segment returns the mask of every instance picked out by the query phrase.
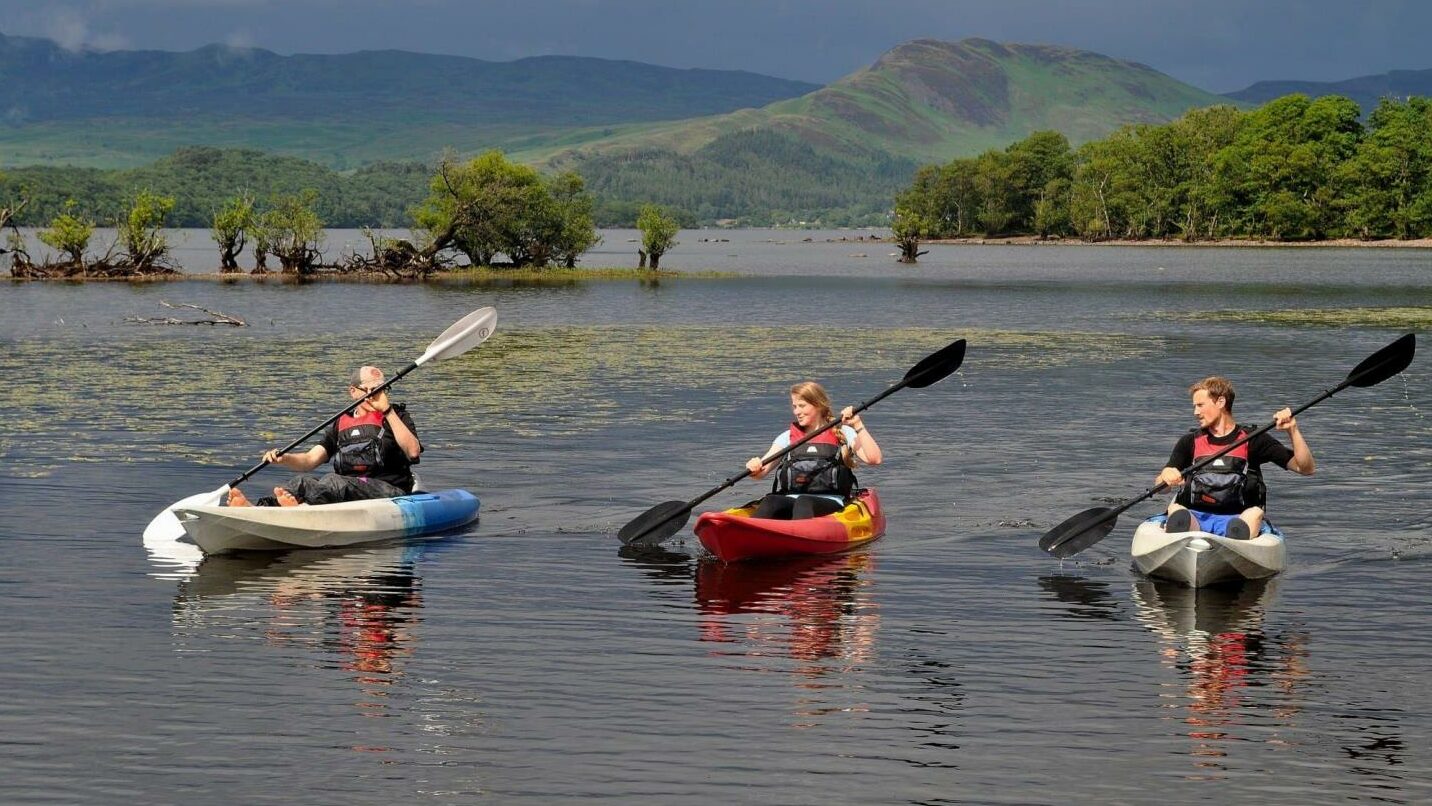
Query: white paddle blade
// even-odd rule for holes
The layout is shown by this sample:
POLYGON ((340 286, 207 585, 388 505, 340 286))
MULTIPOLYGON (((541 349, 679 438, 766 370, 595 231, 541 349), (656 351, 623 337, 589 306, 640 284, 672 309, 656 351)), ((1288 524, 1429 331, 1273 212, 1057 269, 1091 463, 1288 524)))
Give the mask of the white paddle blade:
POLYGON ((194 495, 174 503, 157 515, 144 530, 143 539, 145 546, 152 549, 176 541, 186 534, 174 511, 178 508, 200 505, 218 506, 231 487, 226 484, 215 490, 194 495))
POLYGON ((490 337, 495 330, 498 315, 493 307, 485 307, 471 313, 452 325, 435 339, 428 347, 424 354, 413 363, 421 365, 430 360, 445 360, 459 356, 474 348, 490 337))

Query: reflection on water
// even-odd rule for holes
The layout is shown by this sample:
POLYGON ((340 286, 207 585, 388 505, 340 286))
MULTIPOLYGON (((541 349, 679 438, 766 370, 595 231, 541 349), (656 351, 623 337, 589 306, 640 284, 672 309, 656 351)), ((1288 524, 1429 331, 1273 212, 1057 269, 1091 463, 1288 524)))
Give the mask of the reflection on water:
MULTIPOLYGON (((301 649, 298 665, 312 667, 315 653, 320 668, 337 668, 349 674, 362 695, 355 705, 362 716, 385 717, 385 697, 402 676, 402 660, 414 654, 423 598, 414 565, 423 548, 418 544, 356 550, 322 550, 207 557, 192 575, 179 583, 172 611, 176 649, 198 651, 210 640, 257 639, 275 649, 301 649)), ((385 748, 358 747, 366 751, 385 748)))
POLYGON ((1297 631, 1268 633, 1263 623, 1277 590, 1278 578, 1250 581, 1242 585, 1193 588, 1176 583, 1144 579, 1134 584, 1132 594, 1138 619, 1159 637, 1161 664, 1179 673, 1186 685, 1178 706, 1191 745, 1189 750, 1202 774, 1226 769, 1223 760, 1235 752, 1236 743, 1260 740, 1279 745, 1294 743, 1287 735, 1305 706, 1302 690, 1309 682, 1307 635, 1297 631))
POLYGON ((1061 615, 1070 618, 1083 619, 1116 620, 1122 617, 1119 601, 1112 592, 1110 583, 1091 581, 1077 576, 1063 575, 1045 575, 1038 579, 1041 589, 1053 595, 1056 600, 1068 606, 1061 615))
POLYGON ((829 557, 807 557, 761 563, 725 563, 706 557, 697 566, 695 595, 700 624, 700 641, 725 645, 716 654, 736 659, 748 668, 760 668, 752 661, 765 657, 787 658, 795 662, 790 668, 798 687, 806 692, 796 706, 796 716, 810 718, 836 711, 867 711, 866 705, 833 705, 833 692, 848 687, 841 677, 868 664, 874 659, 880 619, 871 592, 873 556, 862 552, 829 557))

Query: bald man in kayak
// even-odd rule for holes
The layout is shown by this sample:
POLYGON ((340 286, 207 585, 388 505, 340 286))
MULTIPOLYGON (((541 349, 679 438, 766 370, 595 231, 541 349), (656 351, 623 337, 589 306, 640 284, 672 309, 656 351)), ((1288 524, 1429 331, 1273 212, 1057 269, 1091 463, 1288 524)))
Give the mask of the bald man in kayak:
POLYGON ((358 404, 324 431, 319 443, 303 453, 279 455, 275 448, 262 455, 264 461, 301 473, 282 486, 273 488, 273 494, 252 502, 236 487, 228 495, 228 506, 295 506, 301 504, 321 504, 399 496, 411 493, 414 483, 411 465, 418 462, 422 449, 415 427, 403 404, 391 403, 385 390, 372 394, 384 381, 384 374, 376 366, 362 366, 350 376, 349 395, 358 404), (320 476, 307 473, 332 459, 333 471, 320 476))
POLYGON ((1198 428, 1181 438, 1155 482, 1182 488, 1168 507, 1167 533, 1199 530, 1236 539, 1247 539, 1261 531, 1266 504, 1266 489, 1259 466, 1269 462, 1302 475, 1314 474, 1315 460, 1288 407, 1273 414, 1276 428, 1288 434, 1293 446, 1291 450, 1269 434, 1265 432, 1213 462, 1185 480, 1180 470, 1215 454, 1257 429, 1237 424, 1232 414, 1235 392, 1231 381, 1214 375, 1189 387, 1198 428))

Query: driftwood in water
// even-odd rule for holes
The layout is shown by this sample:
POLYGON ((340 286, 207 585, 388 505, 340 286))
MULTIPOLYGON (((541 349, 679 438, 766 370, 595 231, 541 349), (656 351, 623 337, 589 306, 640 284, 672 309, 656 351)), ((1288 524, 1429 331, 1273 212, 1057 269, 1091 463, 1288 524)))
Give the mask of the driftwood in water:
POLYGON ((158 303, 164 307, 172 309, 188 308, 202 311, 210 315, 211 319, 200 319, 190 320, 173 317, 126 317, 124 321, 141 324, 188 325, 228 325, 238 327, 248 326, 246 321, 240 317, 188 303, 172 304, 162 300, 158 303))

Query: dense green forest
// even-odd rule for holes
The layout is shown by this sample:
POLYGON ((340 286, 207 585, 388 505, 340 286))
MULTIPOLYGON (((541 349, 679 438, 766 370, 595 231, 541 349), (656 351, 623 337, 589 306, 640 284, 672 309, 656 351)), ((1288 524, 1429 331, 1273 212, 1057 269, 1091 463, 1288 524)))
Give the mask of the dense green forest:
MULTIPOLYGON (((729 218, 754 226, 810 221, 833 226, 886 223, 888 198, 906 183, 916 168, 915 162, 870 154, 863 163, 884 179, 872 194, 865 173, 849 175, 848 164, 823 156, 796 138, 763 131, 725 136, 692 156, 672 152, 600 158, 576 164, 595 200, 594 221, 600 227, 633 227, 643 203, 663 204, 684 227, 729 218), (714 197, 719 204, 700 201, 714 197)), ((330 227, 410 227, 413 209, 427 196, 432 167, 416 163, 379 163, 351 172, 337 172, 311 161, 248 150, 196 147, 183 149, 146 167, 122 170, 30 166, 6 171, 0 189, 25 187, 31 202, 15 220, 21 227, 46 225, 74 199, 78 212, 105 226, 121 217, 135 194, 146 190, 175 198, 176 205, 167 222, 174 227, 207 227, 228 198, 245 193, 259 200, 311 190, 317 191, 316 211, 330 227)))
POLYGON ((215 214, 231 196, 246 193, 260 200, 310 190, 317 191, 317 212, 330 226, 348 228, 361 226, 400 227, 411 222, 410 211, 426 197, 432 168, 418 163, 380 163, 342 174, 312 162, 248 149, 185 148, 148 166, 123 170, 39 166, 6 170, 6 185, 25 188, 31 201, 15 223, 34 226, 46 224, 73 198, 79 212, 106 226, 126 211, 130 198, 144 189, 175 198, 176 205, 168 220, 170 227, 209 227, 215 214))
POLYGON ((908 242, 937 237, 1028 235, 1081 237, 1088 240, 1170 238, 1190 240, 1241 237, 1294 241, 1348 237, 1366 239, 1432 237, 1432 102, 1425 98, 1385 99, 1363 122, 1357 103, 1340 95, 1313 99, 1295 93, 1246 112, 1228 106, 1198 109, 1167 125, 1132 125, 1073 150, 1061 133, 1040 131, 1003 149, 920 169, 910 187, 896 197, 894 228, 898 239, 908 242))

